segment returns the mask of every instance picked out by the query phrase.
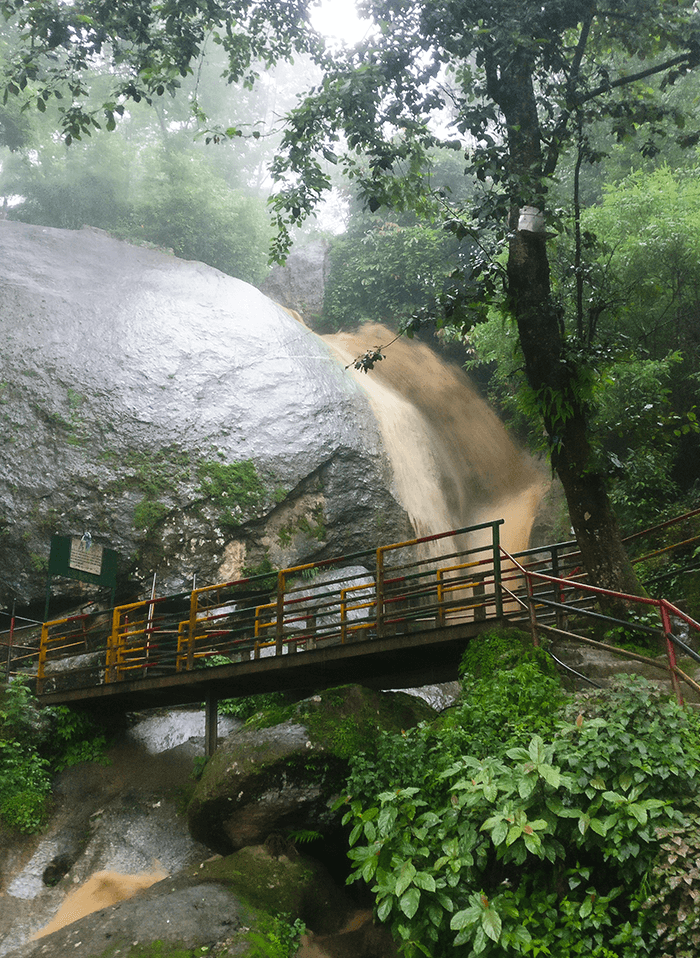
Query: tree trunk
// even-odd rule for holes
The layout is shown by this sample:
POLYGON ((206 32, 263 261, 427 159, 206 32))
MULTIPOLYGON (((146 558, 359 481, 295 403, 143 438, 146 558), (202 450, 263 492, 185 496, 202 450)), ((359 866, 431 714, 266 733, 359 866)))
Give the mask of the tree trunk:
POLYGON ((510 173, 513 191, 508 269, 508 293, 524 356, 527 380, 534 393, 550 442, 552 462, 564 488, 572 524, 591 583, 613 591, 640 595, 642 591, 625 551, 617 522, 611 507, 604 478, 594 467, 585 397, 579 386, 579 368, 567 353, 562 317, 551 295, 551 280, 544 233, 518 228, 521 206, 544 207, 544 190, 536 185, 542 182, 541 136, 529 66, 524 57, 514 58, 495 83, 498 99, 506 118, 509 134, 510 173), (531 183, 532 195, 524 192, 531 183))

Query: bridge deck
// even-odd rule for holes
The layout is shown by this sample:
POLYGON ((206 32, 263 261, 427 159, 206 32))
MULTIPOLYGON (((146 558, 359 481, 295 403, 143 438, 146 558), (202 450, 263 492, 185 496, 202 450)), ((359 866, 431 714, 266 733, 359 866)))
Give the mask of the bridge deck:
POLYGON ((356 683, 376 688, 407 688, 457 679, 459 661, 469 640, 495 623, 489 622, 472 622, 351 644, 317 648, 302 653, 268 657, 197 670, 96 685, 91 687, 59 690, 42 694, 39 699, 43 705, 71 704, 83 707, 134 710, 203 702, 208 694, 219 700, 281 690, 311 691, 347 683, 356 683))
MULTIPOLYGON (((45 623, 36 642, 13 650, 13 671, 36 676, 36 693, 42 705, 72 704, 92 708, 134 709, 219 700, 284 689, 302 691, 351 682, 385 688, 409 687, 457 678, 458 663, 468 641, 510 615, 521 616, 526 597, 525 579, 513 558, 502 552, 499 541, 500 520, 464 529, 268 574, 195 589, 191 594, 161 597, 45 623)), ((556 556, 534 556, 535 563, 550 569, 556 556)))

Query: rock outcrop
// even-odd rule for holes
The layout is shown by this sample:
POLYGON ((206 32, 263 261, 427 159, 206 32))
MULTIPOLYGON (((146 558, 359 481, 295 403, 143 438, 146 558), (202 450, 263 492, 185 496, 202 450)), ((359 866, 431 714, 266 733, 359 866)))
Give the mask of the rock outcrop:
POLYGON ((288 708, 285 715, 261 713, 260 719, 267 727, 247 726, 235 731, 221 744, 208 764, 191 800, 188 810, 190 832, 197 840, 221 853, 265 842, 271 835, 280 837, 305 831, 328 835, 339 826, 339 815, 332 811, 332 804, 344 784, 350 755, 368 746, 382 728, 397 731, 410 727, 434 715, 433 710, 419 699, 402 693, 379 693, 353 685, 327 690, 288 708))
POLYGON ((330 271, 330 243, 326 240, 319 240, 293 249, 283 266, 275 266, 262 286, 263 292, 282 306, 301 312, 313 326, 319 321, 323 310, 325 287, 330 271))
MULTIPOLYGON (((367 397, 313 332, 254 288, 204 265, 180 260, 161 251, 131 246, 96 230, 65 231, 0 220, 0 591, 0 603, 38 601, 44 592, 51 534, 92 535, 92 541, 115 549, 121 557, 120 575, 144 584, 157 571, 161 593, 190 587, 195 573, 200 583, 231 580, 267 561, 280 567, 372 547, 372 530, 381 526, 382 539, 398 541, 410 532, 405 513, 392 492, 393 475, 367 397)), ((68 580, 55 580, 55 590, 70 594, 78 587, 68 580)))

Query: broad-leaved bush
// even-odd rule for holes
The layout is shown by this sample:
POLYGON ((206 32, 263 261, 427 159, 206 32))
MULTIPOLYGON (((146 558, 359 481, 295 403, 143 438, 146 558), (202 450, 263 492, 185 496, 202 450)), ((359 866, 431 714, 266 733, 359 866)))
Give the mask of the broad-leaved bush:
MULTIPOLYGON (((641 679, 622 681, 611 690, 563 699, 558 693, 553 711, 531 694, 519 713, 517 697, 507 689, 518 685, 517 669, 532 668, 528 662, 478 681, 492 684, 513 708, 510 716, 495 703, 497 723, 484 711, 481 730, 470 705, 461 704, 443 725, 392 738, 375 756, 356 758, 345 799, 352 871, 349 881, 365 881, 374 895, 377 919, 388 924, 405 955, 433 958, 536 956, 602 958, 683 957, 700 954, 700 925, 694 908, 700 885, 695 853, 699 843, 700 724, 694 714, 665 699, 655 687, 641 679), (525 725, 530 704, 540 717, 526 737, 525 725)), ((544 690, 555 680, 539 672, 544 690)), ((484 705, 489 698, 473 683, 484 705)))

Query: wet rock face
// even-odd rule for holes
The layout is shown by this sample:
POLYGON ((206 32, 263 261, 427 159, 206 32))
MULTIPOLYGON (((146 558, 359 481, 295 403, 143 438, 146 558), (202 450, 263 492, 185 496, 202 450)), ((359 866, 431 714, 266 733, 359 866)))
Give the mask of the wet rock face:
MULTIPOLYGON (((392 479, 376 424, 363 394, 316 336, 254 288, 200 264, 119 242, 96 230, 62 231, 0 220, 0 591, 0 603, 39 600, 43 594, 51 534, 92 535, 93 541, 115 549, 123 559, 120 571, 146 583, 156 570, 161 591, 188 588, 196 572, 199 584, 236 578, 266 558, 278 567, 373 546, 373 529, 381 524, 382 538, 397 541, 408 533, 407 517, 390 492, 392 479)), ((76 583, 56 579, 54 592, 76 590, 76 583)))
POLYGON ((302 312, 307 319, 313 323, 318 321, 322 315, 325 287, 330 270, 330 245, 325 239, 295 248, 290 254, 284 266, 275 266, 262 286, 264 293, 283 306, 302 312))

